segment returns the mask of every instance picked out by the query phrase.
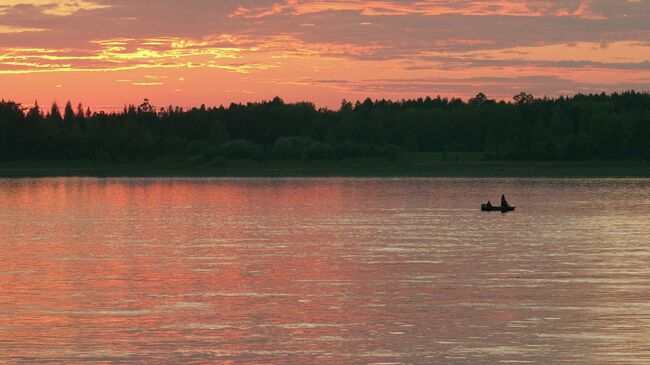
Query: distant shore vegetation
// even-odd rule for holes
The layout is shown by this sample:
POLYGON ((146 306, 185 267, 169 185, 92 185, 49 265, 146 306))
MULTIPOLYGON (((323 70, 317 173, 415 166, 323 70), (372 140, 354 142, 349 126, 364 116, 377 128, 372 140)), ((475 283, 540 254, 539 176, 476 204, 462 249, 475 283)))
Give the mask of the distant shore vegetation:
POLYGON ((231 160, 330 160, 373 157, 395 159, 404 153, 447 153, 470 152, 479 154, 483 160, 540 161, 625 160, 650 160, 650 93, 628 91, 623 93, 578 95, 555 98, 537 98, 525 93, 517 94, 511 102, 491 100, 482 93, 467 101, 437 97, 395 101, 366 99, 362 102, 351 103, 344 100, 338 110, 318 109, 310 102, 286 103, 279 97, 269 101, 216 107, 203 106, 186 110, 179 107, 154 107, 147 99, 139 105, 130 105, 115 113, 93 112, 80 104, 75 107, 69 102, 61 107, 55 103, 44 111, 37 103, 29 109, 11 101, 0 101, 0 161, 58 161, 91 160, 110 163, 143 162, 166 159, 198 166, 204 165, 219 166, 231 160))

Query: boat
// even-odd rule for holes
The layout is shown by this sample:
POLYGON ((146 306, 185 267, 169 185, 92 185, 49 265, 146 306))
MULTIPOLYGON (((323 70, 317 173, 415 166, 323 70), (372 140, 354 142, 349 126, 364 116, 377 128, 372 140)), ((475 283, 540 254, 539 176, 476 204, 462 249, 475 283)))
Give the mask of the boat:
POLYGON ((496 211, 504 213, 513 211, 517 208, 516 207, 510 206, 505 207, 497 206, 488 206, 487 204, 483 204, 481 205, 481 209, 482 211, 491 212, 496 211))

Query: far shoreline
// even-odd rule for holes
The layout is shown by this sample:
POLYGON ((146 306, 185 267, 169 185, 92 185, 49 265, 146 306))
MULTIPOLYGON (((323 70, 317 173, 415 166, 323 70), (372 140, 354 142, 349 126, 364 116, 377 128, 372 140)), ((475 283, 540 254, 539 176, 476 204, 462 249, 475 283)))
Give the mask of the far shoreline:
POLYGON ((650 162, 644 161, 562 161, 558 162, 532 161, 486 161, 463 154, 454 155, 426 154, 409 154, 393 160, 374 158, 335 160, 309 160, 227 161, 220 166, 204 165, 192 165, 183 162, 159 160, 148 162, 98 163, 94 161, 20 161, 0 162, 0 178, 106 177, 162 177, 321 177, 353 177, 384 178, 405 177, 499 178, 650 178, 650 162))

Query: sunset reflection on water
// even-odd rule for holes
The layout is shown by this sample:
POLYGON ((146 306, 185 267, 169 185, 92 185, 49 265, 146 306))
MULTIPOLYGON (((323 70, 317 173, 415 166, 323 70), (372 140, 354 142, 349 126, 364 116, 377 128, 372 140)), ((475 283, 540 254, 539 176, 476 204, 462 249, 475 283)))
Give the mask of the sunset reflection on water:
POLYGON ((650 180, 311 179, 0 179, 0 363, 134 363, 229 363, 272 364, 429 363, 490 364, 502 362, 647 364, 650 360, 650 268, 650 224, 650 180), (518 209, 512 214, 481 213, 477 206, 488 198, 496 202, 503 191, 518 209))

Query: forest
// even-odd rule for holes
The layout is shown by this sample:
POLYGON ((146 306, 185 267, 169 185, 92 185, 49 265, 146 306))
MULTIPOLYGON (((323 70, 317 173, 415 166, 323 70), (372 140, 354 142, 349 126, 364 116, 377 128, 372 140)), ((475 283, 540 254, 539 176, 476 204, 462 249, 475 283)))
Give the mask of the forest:
POLYGON ((277 97, 270 101, 215 107, 202 106, 188 110, 178 107, 154 107, 148 99, 139 105, 127 105, 120 113, 93 112, 80 104, 75 107, 69 102, 61 109, 56 103, 44 110, 37 104, 29 109, 11 101, 0 101, 0 161, 92 160, 99 162, 142 162, 165 159, 196 165, 220 165, 229 160, 249 159, 253 160, 290 159, 312 160, 369 157, 396 159, 403 153, 420 152, 478 152, 487 160, 548 161, 620 160, 650 160, 650 92, 627 91, 623 93, 578 95, 555 98, 537 98, 522 92, 508 102, 492 100, 482 93, 466 101, 439 97, 396 101, 367 99, 353 104, 344 100, 338 110, 316 107, 310 102, 288 103, 277 97))

